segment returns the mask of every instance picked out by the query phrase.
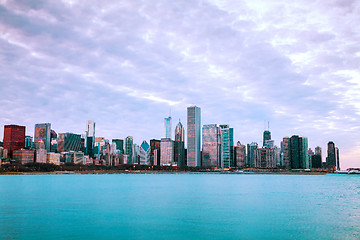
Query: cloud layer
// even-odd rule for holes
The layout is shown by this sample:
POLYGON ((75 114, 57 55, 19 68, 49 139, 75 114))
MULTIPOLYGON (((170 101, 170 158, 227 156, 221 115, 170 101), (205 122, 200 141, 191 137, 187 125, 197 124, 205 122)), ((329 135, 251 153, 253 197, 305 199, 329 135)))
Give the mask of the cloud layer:
POLYGON ((283 137, 295 134, 308 136, 311 149, 319 145, 326 151, 326 143, 332 139, 340 148, 342 168, 353 166, 360 167, 360 124, 360 31, 356 24, 360 22, 360 3, 356 1, 317 1, 313 3, 303 0, 289 2, 284 0, 262 1, 215 1, 196 1, 134 0, 117 3, 110 1, 20 1, 0 0, 0 113, 1 132, 4 124, 21 124, 27 126, 27 134, 33 135, 34 123, 51 122, 54 131, 83 133, 86 120, 91 119, 97 123, 96 135, 108 138, 123 138, 131 134, 137 143, 141 143, 143 139, 160 138, 164 136, 163 119, 171 111, 175 125, 179 117, 186 126, 186 107, 195 104, 202 108, 202 123, 228 123, 235 128, 235 139, 245 143, 256 141, 260 143, 265 120, 269 120, 273 137, 278 145, 283 137))

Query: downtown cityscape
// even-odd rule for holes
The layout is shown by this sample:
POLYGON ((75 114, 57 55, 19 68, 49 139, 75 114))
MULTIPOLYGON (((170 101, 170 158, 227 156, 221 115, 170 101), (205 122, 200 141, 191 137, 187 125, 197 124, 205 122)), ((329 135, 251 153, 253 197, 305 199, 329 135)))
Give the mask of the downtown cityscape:
POLYGON ((87 120, 85 132, 81 134, 69 133, 57 133, 51 127, 51 123, 43 123, 35 124, 34 136, 26 135, 26 127, 17 125, 5 125, 3 141, 0 148, 0 163, 5 164, 17 163, 22 164, 38 163, 59 165, 66 164, 116 166, 122 165, 167 166, 180 168, 189 167, 196 167, 206 169, 220 170, 241 169, 273 169, 316 171, 324 171, 333 172, 340 169, 339 150, 332 141, 328 141, 326 155, 323 159, 323 149, 317 145, 313 151, 308 145, 307 137, 295 135, 284 137, 278 147, 271 137, 271 133, 268 129, 263 132, 263 139, 261 143, 254 142, 243 144, 234 138, 234 130, 229 124, 211 124, 201 125, 201 107, 191 106, 187 108, 186 130, 181 121, 177 122, 174 132, 172 127, 173 121, 171 116, 164 118, 164 137, 160 139, 143 140, 139 146, 131 135, 123 139, 115 139, 109 140, 104 137, 96 136, 96 123, 91 120, 87 120))

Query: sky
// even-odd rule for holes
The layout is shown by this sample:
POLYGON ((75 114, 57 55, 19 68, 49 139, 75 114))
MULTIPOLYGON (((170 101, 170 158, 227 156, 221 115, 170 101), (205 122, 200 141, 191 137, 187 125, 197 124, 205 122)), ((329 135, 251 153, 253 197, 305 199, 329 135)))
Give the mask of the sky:
POLYGON ((220 0, 127 0, 117 1, 65 0, 61 1, 31 0, 0 0, 0 132, 5 124, 26 125, 26 135, 33 135, 35 123, 50 122, 57 133, 65 132, 84 133, 87 120, 94 120, 96 124, 96 135, 109 139, 133 136, 135 143, 140 144, 144 140, 164 137, 164 120, 171 112, 173 131, 180 118, 186 130, 186 107, 193 105, 200 106, 202 124, 228 124, 234 128, 234 141, 246 144, 254 141, 262 145, 262 133, 267 127, 266 121, 270 121, 269 128, 277 146, 285 136, 299 135, 308 137, 310 148, 322 147, 325 160, 328 141, 333 141, 339 147, 341 168, 360 167, 360 30, 360 1, 350 0, 291 1, 283 0, 260 1, 220 0))

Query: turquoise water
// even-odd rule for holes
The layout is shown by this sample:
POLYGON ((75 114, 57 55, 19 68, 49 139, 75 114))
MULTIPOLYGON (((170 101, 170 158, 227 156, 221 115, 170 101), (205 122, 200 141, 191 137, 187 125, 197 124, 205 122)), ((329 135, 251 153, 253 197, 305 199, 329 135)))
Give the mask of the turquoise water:
POLYGON ((270 175, 169 174, 147 175, 54 175, 0 176, 0 239, 360 239, 360 177, 343 175, 307 176, 270 175))

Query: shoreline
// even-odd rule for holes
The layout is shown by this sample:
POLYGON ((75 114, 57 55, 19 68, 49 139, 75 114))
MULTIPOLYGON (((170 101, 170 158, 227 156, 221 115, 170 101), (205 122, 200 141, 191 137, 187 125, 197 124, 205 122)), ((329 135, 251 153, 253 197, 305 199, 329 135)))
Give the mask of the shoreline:
POLYGON ((125 171, 121 170, 117 171, 111 171, 107 170, 105 171, 100 170, 96 171, 65 171, 43 172, 1 172, 0 175, 95 175, 118 174, 202 174, 206 175, 211 174, 242 175, 325 175, 329 173, 323 172, 204 172, 200 171, 196 172, 186 171, 143 171, 139 170, 131 171, 125 171))

